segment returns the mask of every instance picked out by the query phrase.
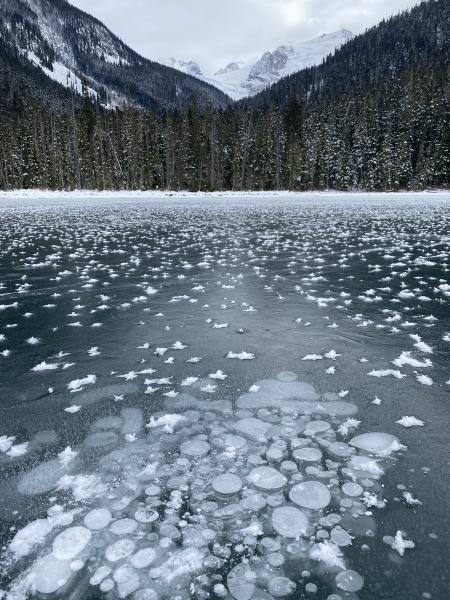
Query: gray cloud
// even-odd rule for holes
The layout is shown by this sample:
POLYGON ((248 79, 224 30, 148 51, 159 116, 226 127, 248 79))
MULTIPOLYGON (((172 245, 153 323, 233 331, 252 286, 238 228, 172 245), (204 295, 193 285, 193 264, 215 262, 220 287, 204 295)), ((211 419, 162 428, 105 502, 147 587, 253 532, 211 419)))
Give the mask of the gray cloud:
POLYGON ((185 60, 194 60, 207 70, 221 67, 233 60, 256 58, 263 52, 286 42, 306 40, 317 35, 345 28, 357 33, 393 14, 417 4, 419 0, 94 0, 71 0, 72 4, 99 18, 126 43, 144 56, 153 59, 172 56, 185 60))

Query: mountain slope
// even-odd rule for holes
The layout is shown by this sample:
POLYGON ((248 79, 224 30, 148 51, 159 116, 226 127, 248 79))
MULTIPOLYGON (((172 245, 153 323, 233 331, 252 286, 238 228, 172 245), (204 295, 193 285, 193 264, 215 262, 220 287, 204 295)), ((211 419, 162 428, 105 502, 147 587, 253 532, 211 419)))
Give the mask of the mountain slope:
POLYGON ((213 74, 206 74, 197 63, 180 61, 173 58, 162 60, 160 62, 212 84, 236 100, 255 95, 284 77, 308 67, 320 64, 325 58, 355 36, 350 31, 342 29, 333 33, 321 35, 309 41, 289 43, 281 46, 270 52, 265 52, 257 61, 243 62, 233 62, 213 74))
POLYGON ((150 108, 159 112, 166 110, 181 109, 189 105, 194 98, 200 106, 226 107, 231 101, 223 93, 206 83, 175 70, 143 58, 129 48, 99 21, 74 7, 64 0, 3 0, 0 4, 0 41, 11 51, 15 50, 30 63, 38 66, 45 75, 59 83, 80 93, 86 88, 92 96, 98 96, 101 102, 112 107, 127 104, 150 108))

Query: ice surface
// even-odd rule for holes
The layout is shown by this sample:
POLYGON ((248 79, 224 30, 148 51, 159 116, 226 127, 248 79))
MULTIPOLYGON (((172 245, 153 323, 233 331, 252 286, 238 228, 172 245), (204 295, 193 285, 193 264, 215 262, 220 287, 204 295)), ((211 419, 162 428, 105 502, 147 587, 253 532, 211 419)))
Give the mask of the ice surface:
POLYGON ((441 592, 447 543, 438 529, 445 520, 445 505, 432 496, 437 488, 445 493, 436 443, 445 437, 448 369, 444 359, 447 342, 448 229, 443 196, 395 196, 277 195, 215 196, 104 196, 108 202, 79 193, 76 204, 64 195, 45 200, 1 199, 0 294, 4 294, 0 340, 3 352, 0 452, 2 575, 9 600, 49 597, 32 586, 42 560, 52 599, 119 598, 142 600, 233 598, 251 588, 252 600, 292 597, 356 597, 350 587, 362 582, 347 573, 357 566, 367 583, 361 597, 375 590, 387 597, 441 592), (413 569, 413 544, 419 547, 422 570, 413 569), (395 577, 385 577, 386 559, 397 562, 395 577), (412 452, 397 453, 403 434, 412 452), (426 528, 411 527, 419 512, 426 528), (382 531, 398 533, 384 538, 388 548, 380 544, 382 531), (441 551, 435 552, 435 534, 441 551))

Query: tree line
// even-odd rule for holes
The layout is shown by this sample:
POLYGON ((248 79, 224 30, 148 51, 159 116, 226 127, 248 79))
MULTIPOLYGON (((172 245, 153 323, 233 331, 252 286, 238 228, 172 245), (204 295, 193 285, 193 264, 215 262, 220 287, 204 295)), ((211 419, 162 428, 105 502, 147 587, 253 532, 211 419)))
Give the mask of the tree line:
POLYGON ((257 96, 224 109, 201 106, 193 99, 187 110, 160 112, 130 106, 112 110, 91 99, 86 90, 82 98, 61 88, 53 96, 34 83, 29 73, 26 78, 14 75, 14 59, 0 66, 0 189, 24 188, 126 190, 325 190, 397 190, 448 187, 450 180, 450 144, 449 45, 450 5, 447 0, 431 0, 372 29, 348 43, 320 66, 311 68, 283 80, 257 96))

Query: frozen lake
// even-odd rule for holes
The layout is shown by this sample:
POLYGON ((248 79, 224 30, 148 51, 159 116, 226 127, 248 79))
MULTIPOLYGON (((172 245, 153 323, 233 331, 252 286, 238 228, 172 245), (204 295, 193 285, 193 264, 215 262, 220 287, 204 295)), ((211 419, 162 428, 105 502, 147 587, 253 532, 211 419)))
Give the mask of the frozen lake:
POLYGON ((446 600, 450 586, 449 496, 450 364, 450 194, 307 195, 97 195, 0 196, 0 529, 1 545, 0 598, 175 600, 202 599, 268 600, 279 598, 330 600, 446 600))

